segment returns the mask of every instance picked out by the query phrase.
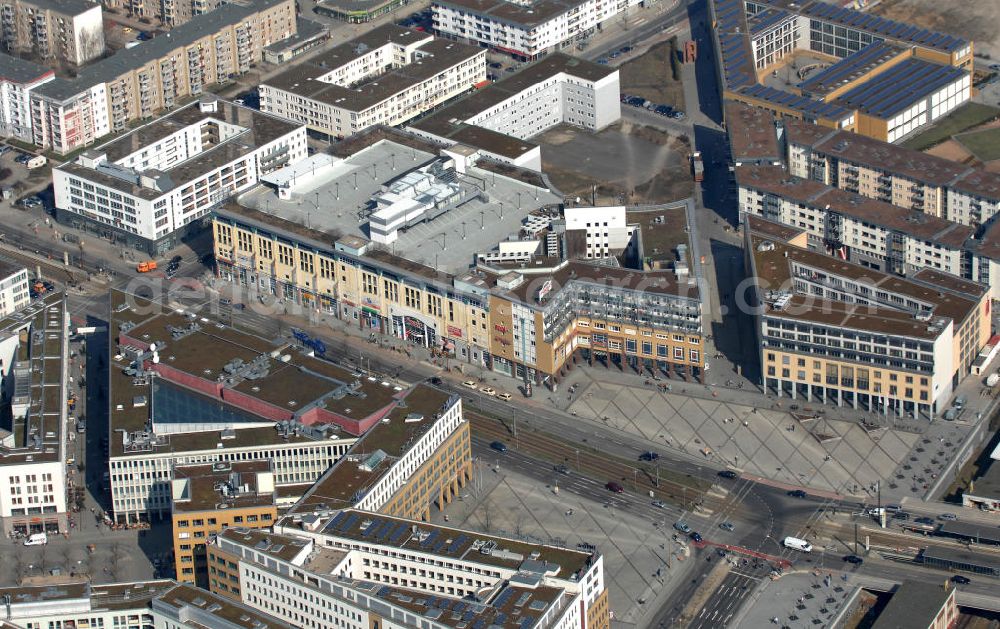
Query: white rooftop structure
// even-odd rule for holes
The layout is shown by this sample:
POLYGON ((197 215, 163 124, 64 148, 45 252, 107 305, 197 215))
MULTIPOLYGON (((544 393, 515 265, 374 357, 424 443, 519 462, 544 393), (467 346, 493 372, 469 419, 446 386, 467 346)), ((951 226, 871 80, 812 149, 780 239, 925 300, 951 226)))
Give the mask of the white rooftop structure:
POLYGON ((261 181, 276 188, 280 199, 290 199, 292 194, 310 189, 316 185, 323 178, 333 174, 335 166, 339 165, 343 160, 326 153, 317 153, 304 159, 277 170, 263 177, 261 181))
POLYGON ((377 209, 369 218, 370 238, 375 242, 387 244, 395 242, 398 237, 398 230, 436 218, 462 199, 462 188, 449 176, 453 171, 440 171, 438 162, 433 162, 427 166, 407 173, 387 185, 386 190, 374 198, 377 209))

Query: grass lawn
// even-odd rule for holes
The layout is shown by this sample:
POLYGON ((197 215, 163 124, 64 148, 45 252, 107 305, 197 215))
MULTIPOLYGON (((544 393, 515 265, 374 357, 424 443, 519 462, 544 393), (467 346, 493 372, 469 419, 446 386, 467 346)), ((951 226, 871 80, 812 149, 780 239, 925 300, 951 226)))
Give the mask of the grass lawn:
POLYGON ((658 104, 665 104, 681 110, 686 110, 682 82, 673 80, 669 58, 670 42, 663 42, 654 46, 643 54, 619 66, 620 78, 620 88, 622 93, 643 98, 658 104))
POLYGON ((1000 159, 1000 128, 992 128, 979 131, 973 131, 955 136, 955 140, 961 144, 973 154, 978 159, 985 162, 1000 159))
POLYGON ((955 135, 973 128, 1000 116, 1000 108, 978 103, 968 102, 938 121, 928 130, 904 141, 902 147, 923 151, 949 139, 955 135))

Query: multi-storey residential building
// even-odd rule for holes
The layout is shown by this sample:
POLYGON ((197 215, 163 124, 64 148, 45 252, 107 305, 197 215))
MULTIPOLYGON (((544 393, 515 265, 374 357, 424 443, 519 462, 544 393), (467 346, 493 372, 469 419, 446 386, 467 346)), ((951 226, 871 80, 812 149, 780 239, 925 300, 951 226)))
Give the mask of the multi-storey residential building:
POLYGON ((56 78, 53 70, 0 52, 0 136, 14 138, 23 142, 31 142, 33 138, 30 102, 30 94, 33 89, 56 78))
POLYGON ((294 0, 249 0, 239 3, 227 3, 164 34, 81 69, 74 79, 57 78, 31 91, 33 144, 62 155, 77 150, 110 133, 123 133, 131 122, 152 117, 162 110, 175 107, 188 97, 203 93, 208 86, 247 72, 262 58, 264 47, 296 34, 294 0))
POLYGON ((265 80, 259 87, 261 109, 301 123, 318 132, 339 138, 357 133, 373 125, 396 125, 401 124, 457 95, 464 93, 485 80, 486 66, 485 51, 467 45, 436 39, 426 33, 386 24, 265 80))
POLYGON ((25 267, 0 260, 0 318, 8 317, 30 303, 30 293, 28 279, 28 272, 25 267))
POLYGON ((405 404, 397 407, 360 439, 344 457, 312 486, 290 512, 300 514, 318 510, 358 509, 417 520, 429 520, 432 503, 442 510, 471 478, 472 459, 469 424, 463 416, 460 398, 421 384, 403 398, 405 404))
POLYGON ((529 60, 537 58, 548 52, 561 50, 592 34, 610 20, 642 5, 641 0, 619 0, 603 3, 596 0, 489 0, 485 2, 474 0, 436 0, 432 4, 434 28, 439 35, 477 44, 510 54, 517 58, 529 60))
POLYGON ((711 0, 710 7, 720 83, 723 96, 828 127, 851 131, 893 143, 952 111, 971 97, 971 74, 972 44, 961 38, 952 37, 819 1, 793 2, 786 0, 711 0), (828 56, 840 60, 786 90, 767 85, 770 73, 798 50, 828 56))
POLYGON ((13 627, 27 629, 48 629, 54 627, 90 629, 107 628, 155 629, 163 625, 157 625, 151 608, 152 600, 175 587, 176 583, 170 579, 140 582, 103 584, 99 585, 86 581, 76 581, 39 585, 24 585, 16 587, 0 588, 0 599, 5 600, 4 628, 13 627))
MULTIPOLYGON (((958 163, 943 158, 862 136, 818 127, 798 120, 780 120, 789 174, 814 180, 899 206, 920 211, 977 228, 990 222, 1000 207, 1000 174, 958 163)), ((769 123, 772 131, 779 122, 772 118, 769 123)))
POLYGON ((809 250, 805 231, 790 234, 788 227, 747 216, 745 233, 748 274, 754 283, 751 305, 754 310, 765 386, 775 393, 814 402, 830 403, 901 416, 932 418, 945 407, 954 389, 988 339, 990 327, 988 294, 983 286, 928 269, 906 279, 809 250))
POLYGON ((571 262, 559 265, 541 276, 522 274, 515 268, 498 278, 490 301, 491 353, 495 370, 529 381, 558 381, 560 370, 578 354, 592 363, 597 361, 623 370, 627 367, 641 373, 666 373, 688 378, 703 379, 705 365, 700 294, 693 276, 689 274, 687 244, 678 248, 675 242, 668 251, 672 270, 646 272, 571 262))
POLYGON ((154 254, 172 248, 188 230, 199 227, 197 221, 227 199, 255 185, 263 176, 307 156, 306 129, 301 125, 228 102, 207 97, 109 143, 90 150, 52 170, 57 220, 105 235, 154 254))
POLYGON ((0 373, 3 379, 3 392, 11 407, 11 428, 0 447, 0 516, 5 534, 59 533, 68 530, 67 519, 66 428, 67 420, 68 344, 68 318, 62 294, 53 294, 35 304, 21 310, 0 322, 0 373))
POLYGON ((179 464, 174 467, 171 482, 171 506, 174 560, 177 581, 208 587, 205 547, 208 539, 231 526, 254 528, 266 528, 272 526, 277 518, 274 476, 268 460, 241 460, 198 464, 179 464))
POLYGON ((295 623, 295 613, 318 619, 326 625, 405 627, 421 623, 433 629, 452 627, 457 622, 487 626, 581 627, 597 629, 609 626, 610 618, 601 555, 584 552, 349 510, 332 516, 289 517, 271 534, 250 530, 228 529, 208 547, 212 591, 295 623), (286 606, 274 599, 278 592, 296 602, 286 606))
POLYGON ((618 70, 558 53, 550 55, 497 82, 437 111, 409 126, 409 130, 437 142, 468 145, 491 159, 541 171, 540 147, 527 139, 563 122, 591 130, 599 130, 617 121, 620 117, 619 78, 618 70))
POLYGON ((7 51, 33 54, 42 59, 63 61, 75 65, 80 65, 97 58, 105 53, 105 45, 101 4, 84 0, 4 0, 0 5, 0 43, 5 45, 7 51))
POLYGON ((770 166, 741 166, 736 168, 736 180, 739 187, 739 202, 741 211, 805 230, 809 235, 809 246, 878 270, 903 275, 925 268, 930 268, 962 277, 966 261, 965 244, 975 233, 972 228, 934 216, 896 206, 839 189, 811 180, 790 176, 784 168, 770 166))
POLYGON ((741 210, 808 231, 810 246, 883 271, 906 274, 925 268, 941 271, 989 286, 992 298, 1000 300, 1000 232, 993 217, 1000 202, 1000 175, 848 132, 833 130, 791 118, 775 118, 769 111, 731 102, 726 107, 728 133, 741 210))

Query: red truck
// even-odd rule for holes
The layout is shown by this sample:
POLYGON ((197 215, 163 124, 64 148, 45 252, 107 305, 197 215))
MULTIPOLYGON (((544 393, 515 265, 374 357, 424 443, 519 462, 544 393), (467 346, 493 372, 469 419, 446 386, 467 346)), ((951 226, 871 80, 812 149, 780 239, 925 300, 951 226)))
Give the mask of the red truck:
POLYGON ((691 156, 694 181, 699 182, 704 180, 704 166, 700 151, 695 151, 691 156))

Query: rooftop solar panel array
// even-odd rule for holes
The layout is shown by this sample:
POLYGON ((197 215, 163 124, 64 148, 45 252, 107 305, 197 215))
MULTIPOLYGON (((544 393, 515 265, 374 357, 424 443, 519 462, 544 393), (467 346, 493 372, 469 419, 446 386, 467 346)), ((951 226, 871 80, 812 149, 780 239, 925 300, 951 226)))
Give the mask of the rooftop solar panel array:
POLYGON ((747 18, 743 0, 715 0, 714 6, 720 51, 724 86, 731 90, 757 82, 753 56, 749 41, 747 18))
POLYGON ((785 19, 791 13, 780 9, 770 8, 756 14, 748 19, 749 28, 751 33, 755 35, 762 33, 785 19))
POLYGON ((801 7, 801 14, 814 18, 858 29, 876 35, 907 42, 950 53, 960 49, 968 45, 968 40, 918 27, 913 25, 838 6, 824 2, 810 2, 801 7))
POLYGON ((845 93, 836 101, 847 107, 859 110, 873 117, 885 119, 894 116, 937 91, 967 75, 966 71, 950 66, 944 66, 912 58, 895 66, 889 70, 845 93))
POLYGON ((853 111, 835 103, 828 103, 766 86, 761 84, 755 84, 741 89, 740 93, 767 103, 793 110, 800 113, 807 120, 814 121, 820 119, 839 121, 849 117, 853 111))
POLYGON ((798 85, 806 93, 824 94, 833 90, 850 81, 854 80, 904 51, 900 48, 883 42, 876 42, 865 47, 823 70, 819 71, 798 85))

